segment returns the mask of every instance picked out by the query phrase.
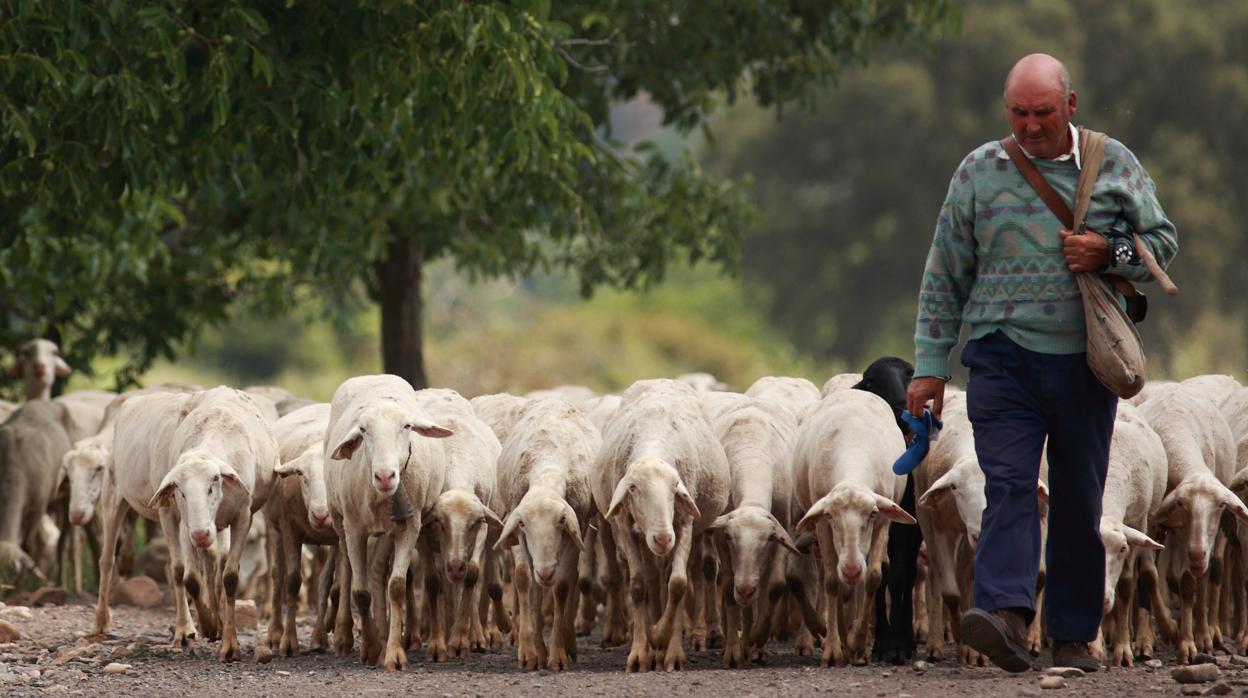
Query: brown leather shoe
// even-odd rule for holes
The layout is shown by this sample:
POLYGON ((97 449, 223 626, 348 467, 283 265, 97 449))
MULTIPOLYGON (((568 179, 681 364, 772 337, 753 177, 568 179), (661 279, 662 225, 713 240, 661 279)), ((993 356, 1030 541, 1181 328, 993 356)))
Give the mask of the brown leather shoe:
POLYGON ((1052 654, 1054 667, 1070 667, 1077 668, 1087 673, 1096 672, 1099 668, 1099 663, 1091 656, 1086 643, 1054 640, 1052 654))
POLYGON ((1024 672, 1032 668, 1031 654, 1025 649, 1026 621, 1020 613, 1007 609, 1002 609, 991 613, 977 608, 972 608, 961 617, 960 626, 962 640, 971 647, 987 657, 997 666, 1012 673, 1024 672))

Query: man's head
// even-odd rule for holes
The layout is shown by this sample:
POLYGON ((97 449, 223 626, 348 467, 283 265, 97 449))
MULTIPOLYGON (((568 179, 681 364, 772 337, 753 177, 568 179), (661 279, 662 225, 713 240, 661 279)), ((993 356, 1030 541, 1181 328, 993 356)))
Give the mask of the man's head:
POLYGON ((1069 123, 1076 110, 1076 93, 1071 89, 1069 73, 1061 62, 1049 55, 1036 53, 1023 57, 1012 68, 1005 81, 1004 98, 1006 112, 1013 134, 1021 145, 1034 157, 1052 159, 1069 152, 1071 145, 1069 137, 1069 123))

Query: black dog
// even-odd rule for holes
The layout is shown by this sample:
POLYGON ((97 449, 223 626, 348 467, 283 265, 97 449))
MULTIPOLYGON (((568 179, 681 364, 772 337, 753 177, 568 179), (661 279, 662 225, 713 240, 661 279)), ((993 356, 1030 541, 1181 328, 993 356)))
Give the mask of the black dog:
MULTIPOLYGON (((875 639, 871 655, 876 660, 900 664, 913 658, 915 650, 913 622, 913 591, 917 573, 917 560, 923 534, 917 525, 891 523, 889 528, 888 561, 884 566, 881 584, 876 593, 876 608, 875 639)), ((909 362, 896 357, 884 357, 873 362, 863 373, 863 379, 853 388, 874 393, 890 404, 903 435, 909 435, 909 429, 900 416, 906 405, 906 392, 915 370, 909 362)), ((907 474, 904 494, 900 506, 914 517, 916 512, 913 478, 907 474)))

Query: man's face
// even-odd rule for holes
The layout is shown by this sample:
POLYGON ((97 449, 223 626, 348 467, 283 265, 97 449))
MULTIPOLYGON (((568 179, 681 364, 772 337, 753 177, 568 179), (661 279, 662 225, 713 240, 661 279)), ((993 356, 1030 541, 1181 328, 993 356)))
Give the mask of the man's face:
POLYGON ((1037 158, 1052 159, 1069 152, 1070 144, 1068 137, 1070 120, 1076 109, 1076 93, 1072 90, 1064 100, 1060 84, 1049 82, 1019 81, 1009 87, 1006 96, 1006 111, 1013 134, 1028 153, 1037 158))

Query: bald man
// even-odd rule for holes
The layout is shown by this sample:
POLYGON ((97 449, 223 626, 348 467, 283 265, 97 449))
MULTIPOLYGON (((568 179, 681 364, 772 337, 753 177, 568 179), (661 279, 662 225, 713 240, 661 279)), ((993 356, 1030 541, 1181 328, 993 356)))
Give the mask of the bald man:
MULTIPOLYGON (((1086 220, 1091 234, 1075 235, 1066 230, 1016 168, 998 140, 988 142, 968 154, 955 173, 939 215, 921 286, 916 332, 916 373, 907 395, 908 411, 918 415, 927 404, 939 415, 948 376, 948 359, 964 322, 969 325, 969 339, 960 359, 969 370, 967 396, 977 455, 985 475, 986 508, 974 564, 974 606, 961 620, 961 639, 1009 672, 1031 669, 1032 657, 1025 645, 1026 626, 1033 620, 1041 543, 1037 479, 1047 438, 1050 492, 1046 557, 1046 631, 1053 643, 1053 665, 1097 670, 1087 646, 1097 635, 1103 609, 1104 555, 1098 527, 1117 399, 1087 368, 1083 301, 1073 273, 1086 271, 1118 274, 1134 281, 1151 280, 1131 245, 1130 230, 1134 230, 1164 267, 1177 253, 1177 233, 1157 201, 1151 178, 1124 144, 1108 140, 1086 220)), ((1034 53, 1018 61, 1005 80, 1004 107, 1013 137, 1051 186, 1071 205, 1080 170, 1079 131, 1070 124, 1078 103, 1066 68, 1052 56, 1034 53)))

